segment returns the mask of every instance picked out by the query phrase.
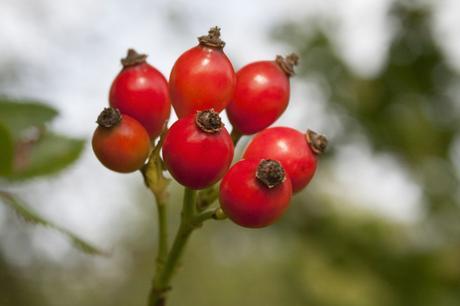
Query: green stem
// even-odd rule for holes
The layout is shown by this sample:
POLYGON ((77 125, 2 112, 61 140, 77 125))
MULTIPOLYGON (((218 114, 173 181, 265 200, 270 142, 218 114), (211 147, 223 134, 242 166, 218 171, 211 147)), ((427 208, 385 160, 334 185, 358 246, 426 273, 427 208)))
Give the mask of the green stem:
POLYGON ((230 135, 232 139, 234 146, 236 146, 238 142, 243 135, 238 131, 234 128, 233 128, 230 135))
POLYGON ((196 224, 196 227, 200 226, 204 221, 215 218, 216 211, 215 210, 211 210, 202 213, 199 215, 195 216, 195 217, 193 220, 193 224, 196 224))
MULTIPOLYGON (((158 218, 158 247, 156 263, 156 271, 161 271, 166 260, 168 249, 168 240, 167 217, 167 208, 165 198, 163 194, 154 193, 156 201, 157 210, 158 218)), ((156 274, 153 281, 154 287, 158 280, 158 274, 156 274)))
POLYGON ((198 211, 203 211, 213 204, 217 199, 219 194, 218 191, 218 183, 215 184, 205 189, 199 191, 196 202, 196 206, 198 211))
POLYGON ((188 240, 191 234, 198 224, 196 223, 195 216, 195 209, 196 191, 186 188, 184 194, 183 206, 182 210, 180 226, 175 238, 171 249, 168 255, 165 263, 162 269, 157 272, 158 276, 156 277, 157 281, 153 286, 149 301, 149 306, 161 306, 165 305, 166 293, 170 288, 170 281, 178 265, 188 240))

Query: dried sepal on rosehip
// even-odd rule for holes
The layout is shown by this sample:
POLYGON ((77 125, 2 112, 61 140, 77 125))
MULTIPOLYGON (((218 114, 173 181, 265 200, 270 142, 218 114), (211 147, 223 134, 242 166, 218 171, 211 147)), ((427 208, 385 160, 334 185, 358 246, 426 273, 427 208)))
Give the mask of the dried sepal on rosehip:
POLYGON ((220 185, 219 198, 221 207, 225 213, 233 222, 244 227, 255 228, 265 227, 275 222, 283 213, 288 207, 292 194, 292 188, 290 180, 280 163, 276 160, 244 159, 233 165, 224 177, 220 185))
POLYGON ((181 184, 192 189, 203 189, 215 183, 222 178, 228 169, 233 158, 234 147, 230 136, 223 124, 218 114, 212 110, 200 111, 180 119, 173 124, 166 135, 162 149, 162 153, 166 168, 177 181, 181 184))
POLYGON ((118 172, 124 173, 133 172, 140 169, 144 164, 150 150, 150 141, 149 136, 145 129, 138 121, 127 115, 122 115, 118 109, 112 108, 107 108, 102 111, 97 120, 98 126, 95 131, 92 138, 92 147, 96 156, 103 165, 109 169, 118 172))

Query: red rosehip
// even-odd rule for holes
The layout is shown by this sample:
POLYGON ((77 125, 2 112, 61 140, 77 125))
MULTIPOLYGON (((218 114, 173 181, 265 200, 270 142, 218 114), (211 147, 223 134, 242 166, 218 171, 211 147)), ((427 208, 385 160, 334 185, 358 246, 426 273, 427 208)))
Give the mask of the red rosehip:
POLYGON ((230 135, 224 127, 218 114, 211 110, 198 112, 180 119, 173 124, 166 135, 162 149, 163 157, 166 167, 174 178, 181 184, 192 189, 202 189, 211 185, 220 180, 228 169, 233 158, 233 152, 234 148, 230 135))
POLYGON ((190 49, 182 54, 177 60, 174 65, 169 80, 169 86, 172 103, 176 113, 179 118, 192 114, 199 110, 213 109, 217 112, 221 112, 227 105, 232 97, 234 91, 236 80, 234 69, 231 63, 223 51, 224 43, 220 38, 220 28, 214 27, 209 30, 209 35, 198 37, 199 45, 190 49))
POLYGON ((323 136, 309 130, 304 134, 294 129, 287 127, 271 127, 257 134, 249 144, 244 153, 243 158, 252 159, 268 158, 277 160, 282 164, 288 175, 292 183, 293 191, 297 192, 304 188, 311 180, 315 172, 317 165, 317 155, 323 152, 327 145, 327 139, 323 136))
POLYGON ((293 66, 298 63, 298 57, 295 53, 284 58, 278 55, 274 61, 260 61, 249 64, 240 69, 237 73, 237 80, 234 95, 226 110, 230 121, 235 129, 242 134, 248 135, 253 134, 266 128, 279 118, 286 108, 288 104, 290 95, 290 88, 289 77, 294 74, 293 66))
POLYGON ((282 214, 288 206, 292 195, 292 187, 289 179, 280 163, 274 160, 247 159, 240 161, 231 167, 221 182, 219 196, 221 207, 227 216, 234 222, 245 227, 255 228, 267 226, 276 221, 282 214))
POLYGON ((151 139, 156 138, 160 134, 166 120, 170 117, 170 108, 171 110, 168 86, 166 79, 158 70, 146 62, 146 55, 142 54, 138 54, 135 50, 129 48, 127 57, 121 60, 123 68, 114 80, 111 86, 109 97, 110 105, 115 108, 118 108, 123 114, 127 114, 141 123, 147 131, 151 139))
POLYGON ((106 108, 99 116, 97 120, 98 126, 93 134, 92 145, 94 153, 102 164, 113 171, 125 173, 136 171, 142 167, 150 151, 150 141, 149 136, 145 129, 138 121, 127 115, 121 115, 118 109, 111 108, 106 108))

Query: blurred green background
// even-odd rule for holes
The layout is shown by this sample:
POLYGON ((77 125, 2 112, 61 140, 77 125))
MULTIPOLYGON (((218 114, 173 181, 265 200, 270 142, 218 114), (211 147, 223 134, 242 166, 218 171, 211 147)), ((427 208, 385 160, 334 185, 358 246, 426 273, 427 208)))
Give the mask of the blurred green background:
MULTIPOLYGON (((331 150, 322 158, 314 183, 295 197, 287 214, 274 226, 259 230, 242 229, 228 221, 208 223, 194 235, 180 271, 174 282, 169 305, 360 306, 460 306, 460 200, 459 191, 460 155, 460 115, 458 62, 446 54, 442 39, 448 39, 436 30, 433 20, 439 2, 417 1, 389 1, 380 9, 388 25, 384 30, 387 40, 376 69, 368 69, 366 60, 350 65, 341 46, 354 41, 337 43, 341 27, 335 14, 274 19, 264 28, 266 37, 273 45, 298 52, 302 58, 292 87, 308 86, 320 102, 322 111, 313 119, 308 109, 298 107, 300 100, 311 99, 311 95, 300 93, 293 95, 291 107, 279 123, 303 128, 312 126, 331 135, 331 150), (385 201, 390 193, 401 202, 383 204, 403 210, 404 201, 413 201, 416 207, 406 210, 403 217, 392 216, 369 203, 369 192, 371 200, 385 201), (361 178, 369 163, 377 167, 376 180, 361 178), (395 178, 395 172, 409 182, 398 188, 399 178, 389 186, 379 185, 395 178)), ((110 202, 102 210, 99 197, 64 177, 71 176, 97 184, 96 163, 88 145, 82 158, 94 160, 82 170, 70 170, 52 178, 41 176, 28 183, 6 176, 0 181, 0 189, 26 200, 25 208, 36 209, 59 224, 58 230, 69 227, 112 255, 107 257, 88 254, 70 246, 64 236, 45 227, 29 225, 5 206, 0 208, 0 306, 71 305, 79 306, 108 305, 144 305, 153 271, 156 232, 155 211, 151 197, 144 189, 141 179, 134 174, 116 183, 127 185, 121 189, 130 202, 117 215, 109 214, 110 202), (36 204, 34 192, 44 201, 54 188, 67 188, 58 199, 60 210, 36 204), (72 215, 73 209, 64 206, 91 204, 87 217, 80 211, 69 225, 64 215, 72 215), (97 226, 79 226, 80 222, 104 219, 110 220, 97 226)), ((7 94, 28 94, 33 91, 11 90, 10 84, 21 80, 21 58, 0 61, 0 88, 7 94)), ((68 157, 62 166, 70 164, 80 153, 79 141, 69 137, 77 147, 72 149, 46 145, 47 162, 57 161, 51 156, 60 152, 68 157)), ((170 23, 180 29, 188 16, 179 3, 165 12, 170 23)), ((103 183, 102 178, 98 189, 101 194, 117 195, 118 185, 103 183)), ((180 205, 171 205, 171 232, 176 228, 180 205)), ((172 203, 179 203, 182 192, 177 185, 172 185, 172 203)), ((60 131, 62 121, 54 124, 38 122, 34 125, 60 131)), ((1 141, 0 165, 11 147, 1 141)), ((64 128, 68 134, 88 139, 90 134, 64 128)), ((74 117, 70 120, 88 122, 88 131, 94 128, 93 121, 74 117)), ((110 81, 110 74, 101 86, 104 95, 110 81)), ((66 104, 55 104, 67 117, 66 104)), ((78 85, 63 83, 68 89, 79 90, 78 85)), ((0 114, 0 123, 8 122, 5 112, 0 114)), ((354 26, 367 28, 366 19, 354 26)), ((40 174, 54 173, 52 162, 49 169, 40 174)), ((68 70, 57 72, 73 74, 71 65, 68 70)), ((252 14, 264 14, 258 7, 252 14)), ((236 55, 239 67, 245 63, 236 55)), ((448 26, 458 27, 459 19, 448 26)), ((88 118, 96 117, 97 112, 91 112, 88 118)), ((240 150, 249 139, 243 138, 240 150)), ((104 99, 95 109, 104 107, 104 99)), ((105 69, 106 64, 91 69, 105 69)), ((0 141, 4 132, 0 124, 0 141)), ((45 0, 40 9, 48 7, 45 0)), ((285 2, 286 6, 300 3, 285 2)))

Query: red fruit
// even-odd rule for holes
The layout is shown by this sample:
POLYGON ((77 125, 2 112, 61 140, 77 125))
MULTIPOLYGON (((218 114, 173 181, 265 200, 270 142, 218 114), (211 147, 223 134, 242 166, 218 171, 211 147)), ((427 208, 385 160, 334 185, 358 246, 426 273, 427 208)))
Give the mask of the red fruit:
POLYGON ((113 81, 110 91, 109 97, 110 105, 115 108, 139 121, 147 131, 151 139, 156 138, 161 132, 163 126, 170 115, 170 101, 167 81, 163 75, 156 69, 146 62, 146 55, 138 54, 134 49, 129 49, 127 57, 121 60, 123 68, 113 81))
POLYGON ((265 130, 257 134, 249 144, 244 153, 243 158, 252 159, 259 159, 263 158, 274 159, 280 162, 286 171, 292 183, 293 191, 297 192, 304 188, 311 180, 315 172, 317 165, 317 155, 323 152, 327 145, 327 139, 323 136, 309 130, 304 134, 294 129, 287 127, 274 127, 265 130))
POLYGON ((195 114, 199 110, 213 109, 217 112, 221 112, 227 105, 232 97, 234 91, 236 80, 234 69, 231 63, 223 51, 224 43, 220 38, 220 28, 214 27, 209 30, 209 35, 198 37, 199 45, 190 49, 182 54, 177 60, 171 72, 169 83, 169 87, 173 106, 178 117, 181 118, 188 115, 195 114))
POLYGON ((200 111, 195 114, 180 119, 173 124, 166 135, 162 149, 163 156, 166 167, 174 178, 181 184, 192 189, 201 189, 209 186, 221 179, 228 169, 233 158, 233 152, 234 148, 230 135, 224 127, 218 114, 210 109, 206 111, 200 111))
POLYGON ((266 128, 279 118, 286 108, 288 104, 290 95, 290 88, 289 77, 294 74, 293 66, 297 64, 298 58, 297 54, 292 54, 284 58, 278 55, 274 61, 260 61, 249 64, 240 69, 237 73, 237 79, 234 96, 227 108, 227 112, 229 119, 233 126, 239 133, 247 135, 253 134, 266 128))
POLYGON ((221 207, 227 216, 233 221, 241 226, 253 228, 263 227, 271 224, 279 218, 288 206, 292 195, 292 190, 290 179, 286 176, 283 168, 280 163, 274 160, 252 160, 241 160, 232 167, 224 177, 220 185, 220 201, 221 207))
POLYGON ((144 128, 138 121, 127 115, 121 115, 118 109, 110 108, 106 108, 98 117, 97 122, 99 125, 94 132, 92 140, 92 146, 96 156, 103 165, 114 171, 125 173, 136 171, 142 167, 150 151, 150 140, 148 134, 144 128))

